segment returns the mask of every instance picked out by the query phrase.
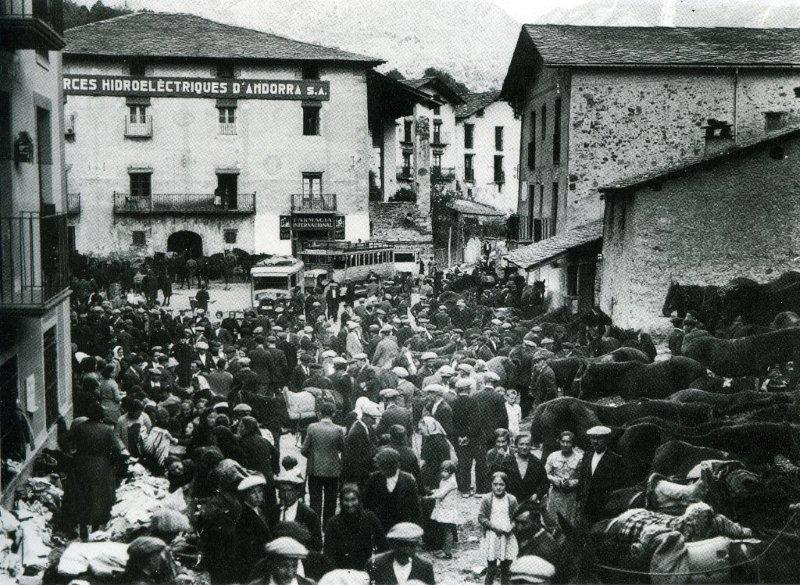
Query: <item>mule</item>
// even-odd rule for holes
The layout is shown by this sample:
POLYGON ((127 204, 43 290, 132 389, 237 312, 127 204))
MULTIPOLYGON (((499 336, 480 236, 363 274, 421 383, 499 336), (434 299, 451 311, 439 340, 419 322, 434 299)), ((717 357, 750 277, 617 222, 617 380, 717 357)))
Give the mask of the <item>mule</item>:
POLYGON ((638 398, 665 398, 677 391, 689 387, 702 388, 707 381, 706 370, 704 366, 692 359, 680 356, 674 356, 667 360, 646 364, 638 362, 606 363, 592 363, 587 366, 583 375, 575 380, 577 396, 586 400, 590 400, 609 396, 618 395, 627 400, 638 398))

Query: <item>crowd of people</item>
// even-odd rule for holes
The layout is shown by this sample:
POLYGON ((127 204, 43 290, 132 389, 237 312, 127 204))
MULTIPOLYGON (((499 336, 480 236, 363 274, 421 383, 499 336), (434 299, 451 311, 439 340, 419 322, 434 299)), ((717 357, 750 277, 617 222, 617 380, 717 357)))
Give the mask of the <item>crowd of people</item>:
MULTIPOLYGON (((572 431, 560 433, 558 449, 546 455, 533 440, 526 418, 534 406, 561 393, 547 361, 566 352, 565 345, 525 319, 526 300, 542 297, 514 273, 502 274, 489 264, 469 273, 435 271, 432 275, 386 281, 375 276, 342 295, 334 284, 237 312, 209 312, 207 303, 187 311, 173 311, 157 296, 132 299, 118 288, 93 286, 92 293, 75 296, 72 319, 74 350, 75 419, 63 442, 73 458, 68 474, 64 507, 66 520, 84 538, 108 521, 120 470, 132 458, 182 492, 189 503, 189 531, 213 583, 274 583, 278 585, 313 582, 434 583, 433 565, 418 554, 421 546, 448 560, 458 553, 465 523, 478 523, 487 583, 564 581, 572 560, 563 542, 565 527, 590 524, 607 518, 606 503, 615 489, 624 485, 622 459, 608 448, 611 429, 597 424, 586 432, 591 451, 581 450, 572 431), (495 356, 524 356, 531 362, 530 384, 522 389, 486 366, 495 356), (282 453, 281 435, 295 436, 299 452, 282 453)), ((180 573, 169 556, 170 542, 148 534, 153 572, 145 581, 157 583, 180 573)))

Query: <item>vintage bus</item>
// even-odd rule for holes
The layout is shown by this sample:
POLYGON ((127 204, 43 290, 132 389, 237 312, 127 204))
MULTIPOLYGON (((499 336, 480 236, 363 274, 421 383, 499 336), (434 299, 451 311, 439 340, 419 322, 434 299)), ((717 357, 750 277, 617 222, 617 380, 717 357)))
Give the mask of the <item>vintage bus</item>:
POLYGON ((274 256, 259 262, 251 268, 251 294, 252 304, 255 308, 260 305, 262 301, 272 300, 280 298, 291 298, 292 291, 297 285, 304 291, 304 262, 291 256, 274 256))
POLYGON ((420 252, 412 248, 395 245, 395 267, 397 272, 402 273, 407 273, 416 276, 419 272, 419 266, 420 252))
POLYGON ((339 283, 364 280, 368 277, 370 273, 374 273, 383 278, 393 278, 396 273, 393 245, 382 242, 373 241, 356 243, 333 241, 313 241, 307 243, 299 256, 305 265, 314 268, 326 269, 332 280, 339 283))

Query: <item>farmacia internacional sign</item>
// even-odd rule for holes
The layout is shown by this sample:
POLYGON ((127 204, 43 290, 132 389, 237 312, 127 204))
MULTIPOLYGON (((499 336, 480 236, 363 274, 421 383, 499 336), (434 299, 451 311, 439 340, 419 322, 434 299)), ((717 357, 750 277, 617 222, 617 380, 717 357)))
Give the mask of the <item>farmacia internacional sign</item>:
POLYGON ((158 77, 136 78, 117 76, 74 74, 65 74, 63 78, 64 94, 72 95, 166 97, 193 97, 247 99, 299 100, 328 101, 330 94, 330 86, 328 81, 309 80, 272 80, 238 79, 225 80, 202 78, 158 77))

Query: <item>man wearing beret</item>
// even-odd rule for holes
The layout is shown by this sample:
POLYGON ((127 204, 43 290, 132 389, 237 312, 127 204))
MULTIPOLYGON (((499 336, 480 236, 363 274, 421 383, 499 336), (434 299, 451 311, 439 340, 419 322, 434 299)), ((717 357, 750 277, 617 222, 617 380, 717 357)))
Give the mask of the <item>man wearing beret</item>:
POLYGON ((435 585, 435 579, 432 564, 416 555, 416 551, 423 534, 422 528, 416 524, 409 522, 402 522, 394 525, 386 535, 390 550, 377 555, 368 561, 366 569, 370 577, 370 582, 382 585, 403 585, 411 581, 423 583, 427 585, 435 585))

